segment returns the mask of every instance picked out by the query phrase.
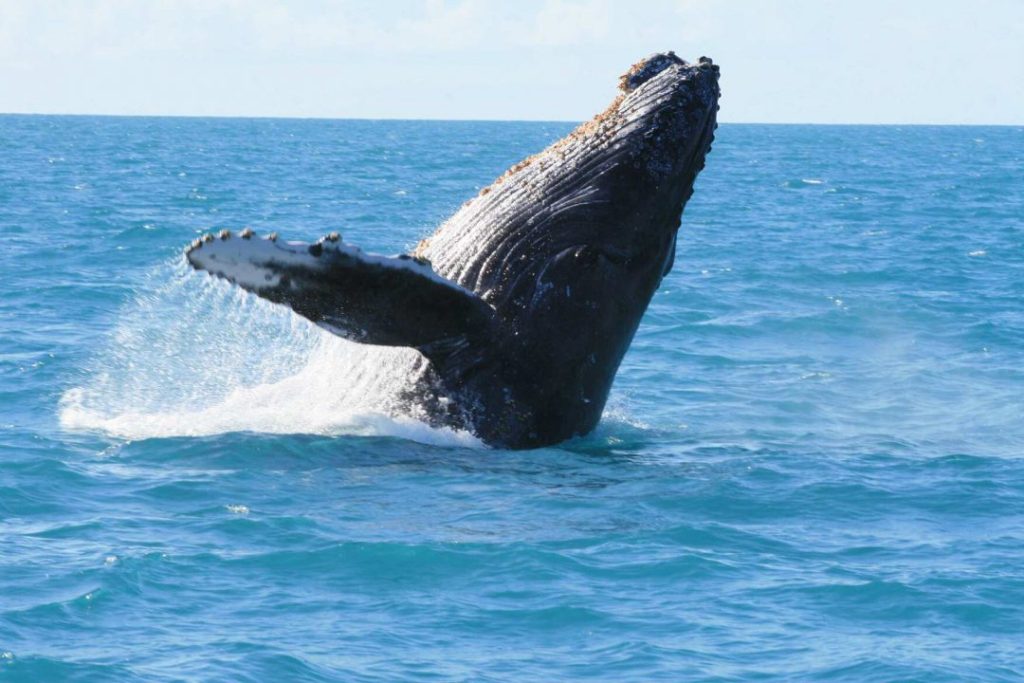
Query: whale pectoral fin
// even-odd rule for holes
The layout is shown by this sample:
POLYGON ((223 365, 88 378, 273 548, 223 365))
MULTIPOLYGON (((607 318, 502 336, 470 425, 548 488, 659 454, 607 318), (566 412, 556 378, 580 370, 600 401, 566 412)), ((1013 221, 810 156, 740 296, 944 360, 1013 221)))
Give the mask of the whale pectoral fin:
POLYGON ((221 238, 198 240, 185 252, 188 262, 195 268, 226 279, 265 299, 291 307, 295 312, 338 335, 361 343, 419 348, 426 353, 464 344, 469 339, 489 335, 494 319, 492 308, 473 293, 439 276, 426 264, 407 256, 385 257, 366 253, 357 248, 329 238, 313 244, 234 236, 221 232, 221 238))

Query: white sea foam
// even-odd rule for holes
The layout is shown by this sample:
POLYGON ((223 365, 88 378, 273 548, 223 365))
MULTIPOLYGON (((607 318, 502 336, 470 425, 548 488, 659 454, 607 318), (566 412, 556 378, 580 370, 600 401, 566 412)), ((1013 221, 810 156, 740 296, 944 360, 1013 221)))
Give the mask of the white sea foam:
POLYGON ((60 402, 60 422, 65 429, 94 430, 129 439, 177 436, 195 436, 240 431, 279 433, 385 435, 444 445, 478 446, 480 442, 468 433, 429 427, 402 406, 398 395, 412 386, 420 358, 412 349, 369 347, 348 342, 322 330, 283 307, 270 304, 212 277, 191 272, 182 262, 156 270, 138 297, 122 311, 108 345, 94 360, 80 385, 66 391, 60 402))

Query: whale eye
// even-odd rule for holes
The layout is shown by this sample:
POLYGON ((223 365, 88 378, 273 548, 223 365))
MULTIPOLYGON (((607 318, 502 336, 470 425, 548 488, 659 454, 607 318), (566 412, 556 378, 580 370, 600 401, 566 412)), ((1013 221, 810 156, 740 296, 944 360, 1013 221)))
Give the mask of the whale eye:
POLYGON ((589 245, 580 245, 573 253, 574 259, 581 265, 587 266, 595 264, 600 254, 599 250, 589 245))
POLYGON ((573 258, 578 265, 583 267, 594 266, 600 263, 604 262, 619 266, 627 266, 630 262, 630 256, 626 251, 609 246, 579 245, 572 253, 573 258))

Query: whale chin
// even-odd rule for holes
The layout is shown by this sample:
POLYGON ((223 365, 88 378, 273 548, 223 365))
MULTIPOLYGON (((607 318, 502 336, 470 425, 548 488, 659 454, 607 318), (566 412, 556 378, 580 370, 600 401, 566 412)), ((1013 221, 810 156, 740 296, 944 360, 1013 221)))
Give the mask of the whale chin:
POLYGON ((459 414, 484 441, 497 446, 519 448, 547 445, 590 431, 600 418, 614 375, 655 290, 674 262, 676 237, 683 211, 713 141, 719 97, 718 67, 706 57, 691 65, 670 52, 656 54, 635 64, 620 78, 619 92, 608 108, 541 152, 513 166, 420 243, 412 255, 382 256, 364 252, 333 233, 313 243, 285 242, 272 235, 261 238, 248 231, 203 236, 185 251, 192 267, 226 279, 266 299, 284 305, 334 333, 361 343, 413 347, 430 361, 432 385, 420 392, 420 401, 459 405, 459 414))

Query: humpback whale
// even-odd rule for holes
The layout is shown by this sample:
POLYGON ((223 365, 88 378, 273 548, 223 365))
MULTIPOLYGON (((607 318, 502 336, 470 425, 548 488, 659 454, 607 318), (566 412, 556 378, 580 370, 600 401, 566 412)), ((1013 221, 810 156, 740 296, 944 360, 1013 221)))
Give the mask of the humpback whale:
POLYGON ((640 60, 620 78, 619 92, 607 109, 543 151, 514 165, 418 244, 411 254, 388 257, 366 253, 332 233, 313 243, 284 241, 273 234, 260 238, 248 230, 204 235, 185 250, 192 267, 229 280, 260 297, 283 305, 337 335, 364 344, 415 347, 423 358, 415 391, 408 397, 431 422, 469 430, 491 446, 514 449, 540 447, 590 432, 598 423, 615 375, 654 292, 673 265, 682 212, 713 140, 719 99, 718 66, 705 56, 690 64, 669 51, 640 60))

